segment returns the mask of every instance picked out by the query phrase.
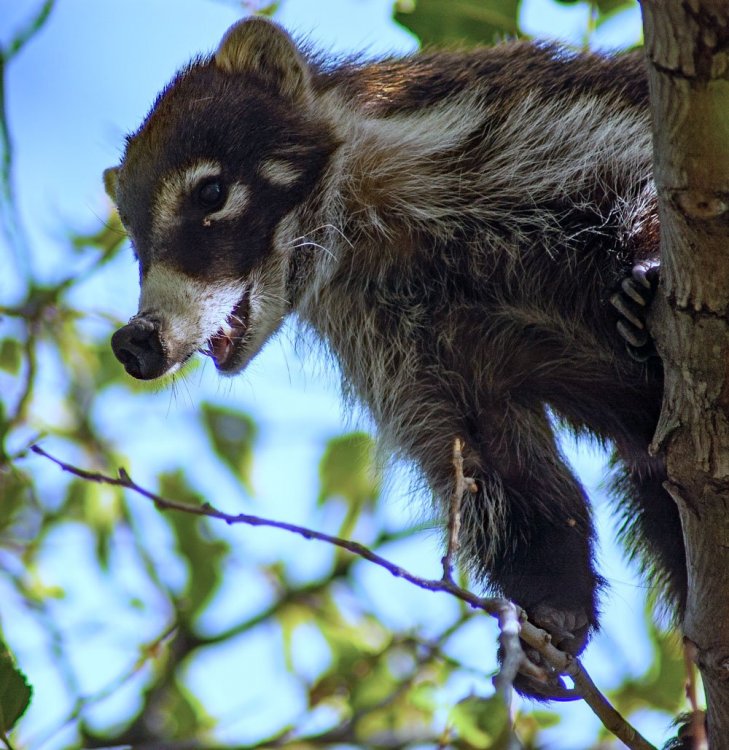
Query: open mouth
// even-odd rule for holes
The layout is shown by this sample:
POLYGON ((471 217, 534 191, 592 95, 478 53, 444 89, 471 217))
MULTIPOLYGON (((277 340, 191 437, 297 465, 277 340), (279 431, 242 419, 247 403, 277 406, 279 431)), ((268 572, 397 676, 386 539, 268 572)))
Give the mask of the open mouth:
POLYGON ((248 291, 246 291, 240 300, 228 315, 225 323, 207 340, 207 349, 200 349, 201 353, 211 357, 217 369, 222 371, 230 368, 235 358, 235 354, 243 343, 248 328, 250 305, 248 291))

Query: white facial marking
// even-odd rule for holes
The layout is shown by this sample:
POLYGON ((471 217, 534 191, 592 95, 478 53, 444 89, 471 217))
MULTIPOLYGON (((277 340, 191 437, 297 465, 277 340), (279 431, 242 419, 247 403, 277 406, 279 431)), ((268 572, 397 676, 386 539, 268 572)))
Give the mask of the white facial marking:
POLYGON ((263 162, 259 168, 259 174, 265 179, 276 186, 289 187, 296 183, 302 176, 302 171, 293 166, 291 163, 284 160, 272 158, 263 162))
POLYGON ((157 193, 152 213, 153 223, 153 234, 156 240, 163 239, 178 222, 180 204, 184 196, 190 193, 195 186, 202 180, 217 177, 222 173, 222 167, 218 162, 210 160, 203 160, 184 169, 169 174, 162 180, 157 193))
POLYGON ((214 221, 233 219, 237 217, 244 212, 250 202, 251 192, 249 187, 241 183, 233 183, 229 188, 226 202, 218 211, 208 214, 205 219, 204 223, 207 227, 214 221))
POLYGON ((221 328, 226 328, 228 317, 245 292, 245 285, 240 282, 226 281, 209 282, 195 279, 163 264, 155 264, 143 280, 139 305, 139 315, 159 318, 161 324, 160 333, 166 348, 174 356, 184 357, 204 346, 207 340, 221 328))

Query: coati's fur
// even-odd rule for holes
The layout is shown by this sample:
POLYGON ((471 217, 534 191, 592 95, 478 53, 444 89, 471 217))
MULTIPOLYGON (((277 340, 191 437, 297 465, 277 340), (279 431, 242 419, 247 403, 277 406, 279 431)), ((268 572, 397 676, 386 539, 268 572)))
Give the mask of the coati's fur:
POLYGON ((521 42, 465 52, 427 52, 403 59, 330 63, 302 52, 276 24, 253 18, 232 27, 213 56, 196 59, 162 93, 139 130, 129 138, 122 164, 104 175, 140 261, 141 281, 139 312, 112 340, 115 352, 132 376, 150 379, 171 371, 203 347, 223 374, 240 372, 291 312, 323 339, 340 365, 346 390, 367 405, 385 439, 419 468, 444 509, 453 487, 451 456, 454 437, 466 441, 465 468, 479 490, 463 497, 462 555, 475 574, 553 632, 556 645, 578 653, 598 622, 597 594, 603 582, 593 563, 594 528, 585 492, 560 453, 554 434, 554 416, 576 432, 587 432, 614 445, 624 537, 680 614, 685 597, 686 571, 677 508, 662 488, 664 465, 646 453, 661 406, 661 364, 640 364, 627 355, 609 299, 637 262, 657 258, 658 238, 646 77, 639 55, 607 57, 521 42))

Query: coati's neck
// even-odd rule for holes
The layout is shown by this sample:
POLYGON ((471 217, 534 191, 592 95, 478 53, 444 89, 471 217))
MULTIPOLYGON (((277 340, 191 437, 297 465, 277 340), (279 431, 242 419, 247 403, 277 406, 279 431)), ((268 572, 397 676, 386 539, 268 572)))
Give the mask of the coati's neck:
POLYGON ((609 235, 616 248, 637 232, 655 197, 651 176, 651 145, 648 112, 616 91, 598 97, 578 90, 560 98, 536 83, 513 100, 503 101, 490 90, 489 81, 428 102, 421 108, 398 108, 392 100, 386 114, 372 114, 377 108, 363 93, 355 97, 333 86, 318 99, 323 114, 332 124, 341 144, 321 182, 315 209, 304 213, 304 235, 317 249, 307 255, 314 264, 306 282, 324 283, 341 263, 354 264, 352 273, 366 273, 368 266, 381 272, 409 259, 412 245, 426 253, 467 236, 468 243, 459 242, 459 252, 491 257, 490 263, 502 263, 507 255, 519 265, 527 254, 547 254, 554 258, 576 253, 592 237, 609 235))

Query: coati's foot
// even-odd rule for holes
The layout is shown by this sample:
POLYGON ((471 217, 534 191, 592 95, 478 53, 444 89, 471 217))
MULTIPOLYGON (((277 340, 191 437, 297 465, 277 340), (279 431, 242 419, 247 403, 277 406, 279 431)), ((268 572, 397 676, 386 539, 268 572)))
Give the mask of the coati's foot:
POLYGON ((621 319, 617 322, 617 330, 625 341, 626 350, 635 361, 644 362, 657 355, 652 339, 647 329, 646 318, 657 288, 659 278, 660 264, 659 260, 646 260, 638 263, 633 267, 631 276, 623 279, 620 289, 610 298, 610 302, 619 314, 621 319))
MULTIPOLYGON (((534 608, 528 615, 529 621, 536 626, 545 630, 551 635, 552 643, 557 649, 573 655, 579 654, 583 649, 588 639, 591 623, 587 613, 583 610, 560 610, 541 604, 534 608)), ((526 656, 533 665, 545 675, 543 680, 523 672, 518 674, 514 682, 514 687, 518 692, 536 700, 546 700, 567 701, 579 699, 573 690, 568 688, 558 671, 546 662, 539 652, 522 642, 522 647, 526 656)))

